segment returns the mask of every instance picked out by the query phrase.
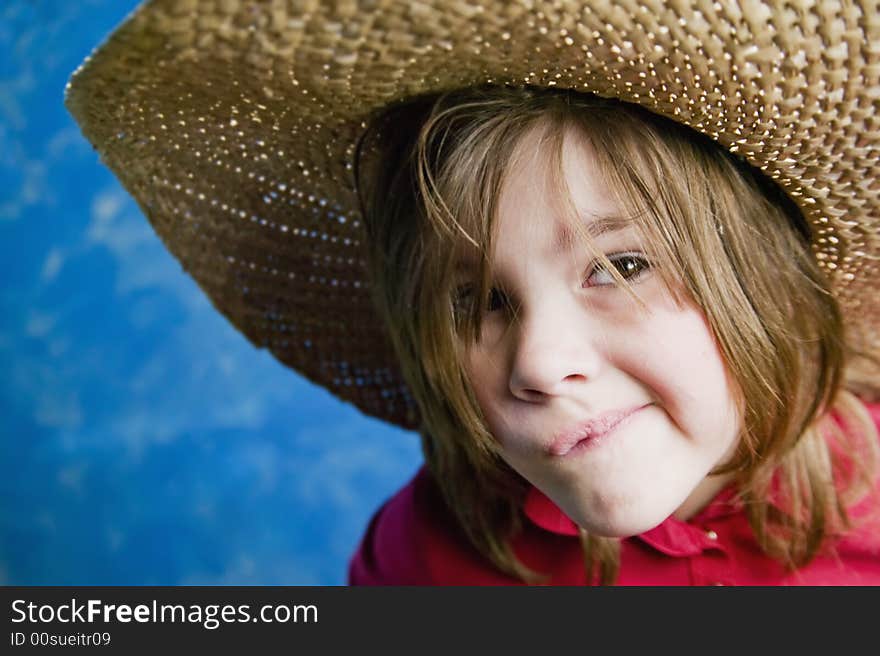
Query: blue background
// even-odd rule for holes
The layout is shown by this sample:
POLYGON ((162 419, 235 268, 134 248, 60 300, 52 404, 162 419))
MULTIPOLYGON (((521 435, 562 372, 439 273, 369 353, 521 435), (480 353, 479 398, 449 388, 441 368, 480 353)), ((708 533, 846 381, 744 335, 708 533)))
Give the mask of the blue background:
POLYGON ((412 476, 420 462, 417 436, 367 417, 254 348, 217 312, 161 244, 135 204, 94 153, 63 106, 63 89, 71 72, 136 5, 135 0, 4 0, 0 6, 0 289, 0 407, 2 434, 0 479, 0 585, 335 585, 345 583, 347 563, 374 509, 412 476))

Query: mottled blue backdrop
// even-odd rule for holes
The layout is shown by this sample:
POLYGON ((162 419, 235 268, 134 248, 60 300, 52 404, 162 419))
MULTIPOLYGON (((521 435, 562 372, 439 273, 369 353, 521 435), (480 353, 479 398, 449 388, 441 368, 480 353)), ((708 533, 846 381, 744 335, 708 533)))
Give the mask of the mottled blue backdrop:
POLYGON ((2 460, 0 470, 0 583, 10 585, 247 585, 334 585, 344 583, 347 561, 373 510, 412 475, 420 461, 416 436, 368 418, 255 349, 221 317, 163 247, 136 206, 85 141, 62 104, 64 85, 76 65, 136 6, 133 0, 4 0, 0 5, 0 241, 2 245, 0 323, 2 460))

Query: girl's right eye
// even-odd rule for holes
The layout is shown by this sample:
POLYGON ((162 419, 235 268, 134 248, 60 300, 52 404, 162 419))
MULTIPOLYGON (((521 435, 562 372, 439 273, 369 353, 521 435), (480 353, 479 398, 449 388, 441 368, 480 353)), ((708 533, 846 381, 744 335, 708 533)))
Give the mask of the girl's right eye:
MULTIPOLYGON (((457 314, 463 314, 470 311, 474 296, 473 287, 469 284, 456 290, 453 296, 453 306, 457 314)), ((488 313, 494 312, 503 309, 507 304, 507 299, 503 292, 494 287, 490 289, 488 301, 484 311, 488 313)))
POLYGON ((486 310, 488 312, 492 312, 504 309, 507 305, 507 299, 504 293, 495 288, 491 288, 488 303, 486 310))

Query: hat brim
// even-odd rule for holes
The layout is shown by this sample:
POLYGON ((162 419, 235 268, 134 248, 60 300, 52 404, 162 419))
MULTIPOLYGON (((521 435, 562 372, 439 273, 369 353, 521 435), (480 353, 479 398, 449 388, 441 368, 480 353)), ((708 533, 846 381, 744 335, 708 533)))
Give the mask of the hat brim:
MULTIPOLYGON (((396 365, 393 350, 372 305, 353 170, 355 146, 373 112, 410 96, 487 83, 565 87, 636 103, 712 137, 775 180, 801 208, 811 227, 814 251, 841 305, 852 345, 872 357, 880 357, 880 296, 876 291, 880 258, 880 118, 880 19, 874 3, 815 2, 802 9, 784 2, 489 2, 479 5, 448 1, 360 3, 276 3, 247 0, 153 0, 142 4, 72 76, 65 104, 103 160, 139 204, 160 237, 215 305, 252 343, 366 413, 412 429, 418 424, 418 412, 396 365)), ((870 389, 878 373, 868 364, 856 373, 870 389)))

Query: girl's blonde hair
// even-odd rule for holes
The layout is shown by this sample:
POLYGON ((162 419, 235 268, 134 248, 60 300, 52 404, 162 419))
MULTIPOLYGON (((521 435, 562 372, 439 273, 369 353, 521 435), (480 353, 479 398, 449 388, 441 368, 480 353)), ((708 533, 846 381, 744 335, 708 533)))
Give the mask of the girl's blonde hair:
MULTIPOLYGON (((541 129, 551 176, 562 199, 569 198, 562 171, 562 137, 572 129, 588 140, 604 180, 625 213, 638 226, 669 289, 679 289, 705 313, 739 396, 743 432, 735 455, 710 473, 733 473, 739 496, 761 549, 790 569, 805 565, 852 524, 846 509, 872 487, 877 459, 877 432, 864 406, 844 388, 845 365, 849 355, 839 308, 811 252, 809 229, 796 205, 769 180, 704 136, 633 105, 574 92, 487 86, 416 99, 386 111, 373 122, 361 145, 357 174, 371 253, 369 262, 376 307, 386 322, 404 376, 421 411, 424 458, 453 514, 473 546, 503 571, 528 583, 544 580, 515 557, 510 541, 522 527, 521 507, 529 484, 502 460, 463 369, 464 349, 478 337, 485 303, 474 303, 463 312, 452 301, 454 267, 464 249, 477 254, 476 299, 487 299, 491 289, 490 266, 498 196, 518 144, 530 129, 541 129)), ((587 580, 611 584, 619 572, 619 540, 581 532, 587 580)))

